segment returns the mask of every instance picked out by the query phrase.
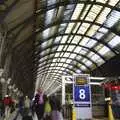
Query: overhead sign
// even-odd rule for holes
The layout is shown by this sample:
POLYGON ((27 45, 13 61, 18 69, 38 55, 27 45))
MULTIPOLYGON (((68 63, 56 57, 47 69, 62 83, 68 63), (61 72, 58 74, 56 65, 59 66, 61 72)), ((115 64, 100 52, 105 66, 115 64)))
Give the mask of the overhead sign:
POLYGON ((73 89, 73 98, 74 104, 76 111, 76 115, 77 119, 92 119, 92 111, 91 96, 91 87, 89 83, 90 82, 89 79, 90 78, 89 75, 85 74, 80 74, 82 75, 76 75, 74 76, 73 89), (85 112, 86 114, 84 114, 85 112), (87 114, 87 116, 85 115, 87 114))
POLYGON ((88 81, 88 77, 81 75, 83 76, 75 76, 75 84, 78 85, 83 85, 88 84, 89 80, 88 81))

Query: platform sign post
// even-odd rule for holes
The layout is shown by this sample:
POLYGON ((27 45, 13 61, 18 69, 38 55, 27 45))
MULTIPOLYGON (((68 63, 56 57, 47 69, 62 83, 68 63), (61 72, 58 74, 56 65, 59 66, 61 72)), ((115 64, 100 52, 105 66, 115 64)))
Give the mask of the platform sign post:
POLYGON ((91 95, 91 87, 89 83, 90 81, 90 76, 87 74, 82 74, 78 75, 74 75, 73 90, 73 100, 76 112, 76 119, 92 119, 92 110, 91 95))

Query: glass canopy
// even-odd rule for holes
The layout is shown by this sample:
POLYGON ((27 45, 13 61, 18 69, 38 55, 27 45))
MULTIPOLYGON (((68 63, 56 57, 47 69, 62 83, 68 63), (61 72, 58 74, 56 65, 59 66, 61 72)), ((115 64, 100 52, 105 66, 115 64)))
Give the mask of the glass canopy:
POLYGON ((36 11, 38 21, 40 21, 39 16, 44 16, 44 23, 39 23, 36 29, 36 37, 35 48, 36 62, 38 66, 37 69, 37 75, 36 80, 41 82, 39 84, 45 91, 48 94, 60 88, 61 84, 61 75, 72 75, 76 73, 89 73, 93 70, 106 62, 106 61, 120 53, 120 49, 118 49, 120 45, 120 35, 119 37, 120 26, 116 26, 120 19, 120 8, 119 10, 120 5, 119 0, 89 0, 91 1, 83 0, 47 0, 43 7, 36 11))

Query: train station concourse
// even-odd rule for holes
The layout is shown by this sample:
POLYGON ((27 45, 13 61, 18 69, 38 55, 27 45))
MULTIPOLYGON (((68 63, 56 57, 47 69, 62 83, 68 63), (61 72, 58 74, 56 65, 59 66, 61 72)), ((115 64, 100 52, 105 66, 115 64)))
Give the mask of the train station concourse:
POLYGON ((73 120, 120 120, 120 0, 0 0, 0 120, 73 120), (58 118, 54 118, 55 115, 60 117, 58 118))

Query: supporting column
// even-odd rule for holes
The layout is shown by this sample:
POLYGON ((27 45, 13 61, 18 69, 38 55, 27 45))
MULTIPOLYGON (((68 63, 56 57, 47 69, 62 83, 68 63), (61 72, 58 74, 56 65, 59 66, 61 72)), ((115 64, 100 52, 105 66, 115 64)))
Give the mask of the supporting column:
POLYGON ((65 76, 62 76, 62 105, 65 105, 65 76))

